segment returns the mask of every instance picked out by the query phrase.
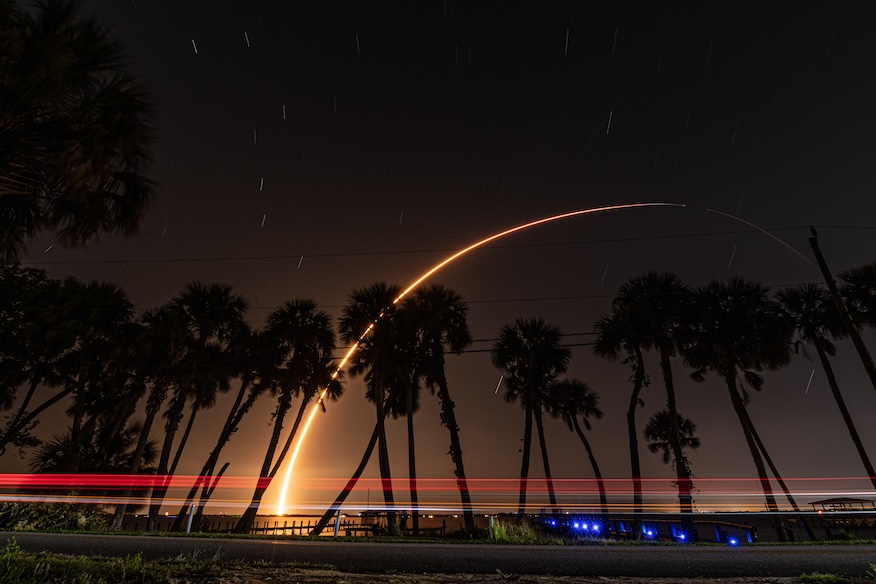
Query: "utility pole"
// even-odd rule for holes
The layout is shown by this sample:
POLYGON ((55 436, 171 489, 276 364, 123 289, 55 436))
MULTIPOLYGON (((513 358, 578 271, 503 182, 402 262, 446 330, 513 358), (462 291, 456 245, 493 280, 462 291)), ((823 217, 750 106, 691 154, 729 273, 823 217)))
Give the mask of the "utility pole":
POLYGON ((876 366, 861 336, 857 326, 840 294, 835 281, 820 250, 817 240, 818 236, 815 228, 810 226, 812 237, 808 238, 829 290, 840 315, 845 328, 851 339, 869 376, 875 391, 876 389, 876 366))

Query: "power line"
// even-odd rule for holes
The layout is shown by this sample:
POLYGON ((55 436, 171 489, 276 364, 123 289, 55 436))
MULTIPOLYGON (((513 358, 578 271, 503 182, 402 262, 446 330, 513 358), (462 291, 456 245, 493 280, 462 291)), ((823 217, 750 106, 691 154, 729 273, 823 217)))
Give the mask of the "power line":
MULTIPOLYGON (((274 255, 195 257, 181 258, 152 258, 130 259, 94 260, 24 261, 20 265, 90 265, 113 264, 182 263, 205 262, 274 260, 295 260, 303 257, 314 258, 330 258, 422 254, 457 252, 458 248, 453 248, 440 248, 405 250, 394 250, 362 252, 303 253, 274 255)), ((760 230, 748 229, 695 233, 634 237, 581 240, 576 241, 496 245, 487 247, 483 249, 513 249, 611 243, 676 239, 757 233, 761 231, 784 231, 810 229, 809 225, 801 226, 772 228, 760 230)), ((852 226, 814 226, 819 229, 860 230, 876 230, 876 226, 872 227, 852 226)))

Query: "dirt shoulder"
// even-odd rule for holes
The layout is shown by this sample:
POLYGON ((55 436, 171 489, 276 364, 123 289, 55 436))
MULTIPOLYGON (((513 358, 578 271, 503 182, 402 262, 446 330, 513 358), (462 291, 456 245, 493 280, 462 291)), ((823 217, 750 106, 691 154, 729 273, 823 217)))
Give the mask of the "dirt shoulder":
POLYGON ((446 584, 465 584, 485 582, 511 582, 537 584, 556 584, 565 583, 588 584, 688 584, 697 583, 720 584, 801 584, 798 578, 711 578, 707 579, 606 577, 545 576, 529 575, 503 574, 395 574, 388 573, 376 574, 349 573, 331 570, 303 569, 295 569, 265 566, 230 567, 222 577, 212 580, 199 580, 198 583, 233 584, 446 584))

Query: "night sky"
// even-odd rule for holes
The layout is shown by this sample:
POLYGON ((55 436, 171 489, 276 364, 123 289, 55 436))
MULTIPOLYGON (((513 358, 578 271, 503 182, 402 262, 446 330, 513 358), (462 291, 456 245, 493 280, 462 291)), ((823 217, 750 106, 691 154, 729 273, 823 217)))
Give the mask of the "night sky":
MULTIPOLYGON (((431 280, 453 288, 470 303, 471 352, 447 359, 450 390, 456 402, 467 472, 471 478, 513 478, 519 474, 523 411, 494 393, 500 373, 492 367, 488 352, 502 325, 537 315, 559 326, 574 351, 568 376, 585 380, 601 395, 605 418, 594 422, 592 440, 605 477, 629 478, 625 414, 630 389, 628 366, 599 360, 591 352, 593 322, 609 310, 611 299, 623 281, 650 270, 673 271, 692 286, 737 275, 774 287, 820 280, 807 242, 809 225, 818 226, 822 248, 834 272, 876 260, 876 74, 876 4, 870 2, 768 1, 634 2, 425 0, 416 2, 95 0, 86 4, 126 48, 135 74, 151 86, 156 107, 154 158, 155 197, 139 238, 105 237, 81 251, 65 251, 46 233, 33 242, 25 263, 46 268, 51 276, 106 280, 124 287, 140 310, 162 305, 192 280, 227 283, 250 301, 253 326, 289 298, 310 298, 337 316, 351 290, 381 281, 405 285, 453 251, 497 231, 544 216, 602 205, 664 200, 687 207, 627 210, 568 219, 506 238, 447 267, 431 280), (745 223, 764 228, 792 249, 745 223)), ((819 365, 801 356, 779 373, 767 373, 765 390, 751 398, 750 412, 770 452, 785 477, 855 477, 864 474, 819 365)), ((724 386, 717 377, 695 385, 678 361, 679 411, 696 422, 703 447, 690 455, 700 508, 711 507, 710 495, 738 487, 718 479, 756 475, 724 386)), ((311 478, 346 479, 356 466, 375 421, 357 379, 341 401, 319 416, 297 463, 297 505, 325 508, 337 488, 305 489, 311 478)), ((850 343, 842 342, 835 362, 840 383, 871 456, 876 456, 875 398, 850 343)), ((271 405, 266 399, 227 446, 228 475, 256 475, 268 440, 271 405)), ((416 416, 419 476, 450 479, 454 474, 435 398, 416 416)), ((581 442, 558 421, 546 421, 555 477, 592 477, 581 442)), ((195 425, 201 444, 191 444, 179 470, 196 474, 224 419, 228 404, 221 403, 195 425)), ((654 355, 645 356, 654 383, 644 391, 639 426, 666 403, 654 355)), ((804 503, 826 492, 857 491, 864 482, 827 480, 795 483, 804 503)), ((401 480, 407 472, 404 421, 389 422, 393 474, 401 480)), ((672 479, 672 470, 641 446, 644 477, 672 479)), ((531 476, 543 476, 534 445, 531 476)), ((377 492, 354 494, 354 500, 376 500, 377 492)), ((405 481, 397 481, 397 497, 404 499, 405 481)), ((365 474, 378 476, 376 459, 365 474)), ((753 480, 741 488, 759 492, 753 480)))

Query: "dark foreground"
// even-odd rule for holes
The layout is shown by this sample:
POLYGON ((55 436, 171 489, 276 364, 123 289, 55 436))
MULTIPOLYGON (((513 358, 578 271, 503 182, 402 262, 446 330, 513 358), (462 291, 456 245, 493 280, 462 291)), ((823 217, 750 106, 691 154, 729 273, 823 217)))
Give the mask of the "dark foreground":
POLYGON ((251 562, 327 564, 346 572, 394 574, 486 574, 501 578, 496 570, 509 574, 591 577, 662 577, 667 578, 794 577, 813 572, 829 573, 851 578, 863 578, 876 560, 876 545, 757 545, 736 547, 720 546, 625 546, 621 545, 515 546, 419 543, 415 544, 318 541, 207 539, 198 538, 0 532, 0 546, 14 536, 24 551, 123 557, 140 553, 145 560, 183 556, 251 562))

